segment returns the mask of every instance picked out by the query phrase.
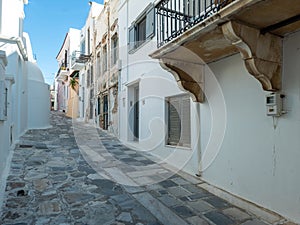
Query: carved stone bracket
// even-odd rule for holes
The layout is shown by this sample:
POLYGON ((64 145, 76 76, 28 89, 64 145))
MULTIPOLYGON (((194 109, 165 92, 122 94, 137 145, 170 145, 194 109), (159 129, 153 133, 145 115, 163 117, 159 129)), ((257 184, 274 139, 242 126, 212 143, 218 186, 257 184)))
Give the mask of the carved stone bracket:
POLYGON ((251 74, 261 83, 264 90, 269 91, 277 91, 281 89, 282 51, 282 40, 280 37, 273 35, 269 33, 262 35, 259 30, 251 27, 246 26, 233 21, 230 21, 222 25, 222 30, 225 37, 231 44, 237 47, 241 54, 243 60, 244 60, 246 68, 250 74, 251 74))
POLYGON ((165 58, 161 58, 160 63, 162 68, 163 68, 171 73, 175 78, 178 85, 181 90, 189 92, 193 101, 198 102, 204 102, 204 94, 202 90, 204 90, 204 65, 202 64, 193 63, 189 62, 185 62, 180 60, 165 58))

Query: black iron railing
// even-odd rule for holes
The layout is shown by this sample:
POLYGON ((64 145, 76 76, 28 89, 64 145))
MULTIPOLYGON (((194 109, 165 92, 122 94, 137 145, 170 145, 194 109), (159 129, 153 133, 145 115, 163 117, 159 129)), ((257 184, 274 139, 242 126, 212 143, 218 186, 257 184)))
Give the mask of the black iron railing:
POLYGON ((65 71, 65 70, 69 71, 68 64, 69 63, 65 62, 65 60, 62 60, 60 63, 59 69, 58 70, 57 75, 58 77, 61 71, 65 71))
POLYGON ((202 21, 218 12, 220 9, 234 0, 163 0, 156 6, 157 28, 157 43, 158 47, 162 47, 165 43, 169 42, 189 29, 202 21))
POLYGON ((90 55, 87 55, 83 53, 80 51, 74 51, 72 54, 71 62, 72 62, 71 64, 73 65, 75 63, 85 63, 90 59, 90 55))

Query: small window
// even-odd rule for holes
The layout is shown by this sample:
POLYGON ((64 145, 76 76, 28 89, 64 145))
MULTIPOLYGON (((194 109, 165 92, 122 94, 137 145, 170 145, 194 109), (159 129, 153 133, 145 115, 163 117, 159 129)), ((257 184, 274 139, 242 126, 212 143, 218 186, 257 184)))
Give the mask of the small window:
POLYGON ((91 72, 90 77, 90 82, 92 86, 94 82, 94 77, 93 66, 91 66, 90 69, 91 72))
POLYGON ((91 52, 91 47, 90 40, 91 42, 90 38, 91 40, 90 32, 90 28, 88 28, 87 33, 87 40, 88 44, 87 49, 88 56, 91 52))
POLYGON ((0 121, 1 121, 7 120, 8 110, 7 112, 8 104, 8 88, 6 86, 5 81, 0 81, 0 121))
POLYGON ((112 47, 111 51, 112 55, 112 63, 114 66, 117 62, 119 56, 118 55, 118 37, 114 37, 112 40, 112 47))
POLYGON ((108 66, 107 63, 107 46, 106 44, 103 48, 103 53, 102 57, 103 61, 103 72, 106 72, 108 68, 106 67, 108 66))
POLYGON ((101 73, 101 63, 100 52, 98 52, 96 62, 97 69, 95 70, 97 70, 96 73, 96 77, 100 77, 101 73))
POLYGON ((85 54, 85 40, 82 40, 80 45, 81 53, 82 54, 86 55, 85 54))
POLYGON ((146 17, 145 17, 138 23, 137 23, 136 27, 137 31, 136 42, 137 47, 144 43, 146 40, 146 17))
POLYGON ((8 88, 5 88, 4 101, 5 104, 3 105, 5 105, 4 110, 4 116, 7 117, 8 115, 8 88))
POLYGON ((179 96, 174 96, 167 98, 167 122, 168 126, 167 139, 167 145, 187 147, 191 147, 191 132, 190 109, 190 99, 189 95, 181 95, 179 96))
POLYGON ((136 22, 130 27, 128 29, 128 41, 129 51, 130 51, 140 46, 149 39, 153 37, 155 33, 155 10, 153 5, 150 5, 138 18, 136 22))
POLYGON ((87 73, 87 81, 86 79, 87 83, 87 87, 91 86, 90 85, 90 78, 91 80, 90 75, 90 70, 88 70, 87 73))

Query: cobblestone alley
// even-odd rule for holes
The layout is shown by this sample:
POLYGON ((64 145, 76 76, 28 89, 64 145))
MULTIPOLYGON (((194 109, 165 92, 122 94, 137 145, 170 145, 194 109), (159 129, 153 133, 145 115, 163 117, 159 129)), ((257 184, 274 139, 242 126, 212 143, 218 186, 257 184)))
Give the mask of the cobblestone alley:
POLYGON ((201 181, 180 173, 174 174, 161 164, 153 163, 155 159, 146 153, 142 153, 131 149, 123 145, 116 139, 88 124, 75 122, 59 113, 51 114, 52 129, 28 131, 22 138, 20 144, 16 147, 11 164, 1 216, 0 224, 29 225, 34 224, 38 225, 51 224, 102 225, 115 224, 156 225, 160 224, 171 225, 183 225, 188 224, 203 225, 208 224, 225 225, 229 224, 260 225, 268 224, 259 220, 250 214, 209 193, 197 186, 201 181))

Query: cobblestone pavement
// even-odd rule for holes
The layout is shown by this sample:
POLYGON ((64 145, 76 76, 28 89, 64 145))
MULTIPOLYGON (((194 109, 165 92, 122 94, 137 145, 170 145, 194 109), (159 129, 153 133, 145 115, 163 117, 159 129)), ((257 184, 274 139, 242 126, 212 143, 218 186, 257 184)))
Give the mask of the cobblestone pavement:
POLYGON ((32 224, 40 225, 49 224, 102 225, 115 224, 156 225, 160 224, 171 225, 183 225, 187 224, 204 225, 208 224, 225 225, 229 224, 260 225, 266 224, 248 213, 209 193, 197 186, 198 180, 194 179, 186 179, 178 174, 174 174, 162 164, 154 163, 150 155, 129 148, 123 145, 116 139, 90 125, 82 123, 74 123, 59 113, 52 113, 51 118, 53 128, 48 129, 29 131, 22 137, 21 142, 15 150, 7 183, 5 198, 2 210, 1 224, 27 225, 32 224))

